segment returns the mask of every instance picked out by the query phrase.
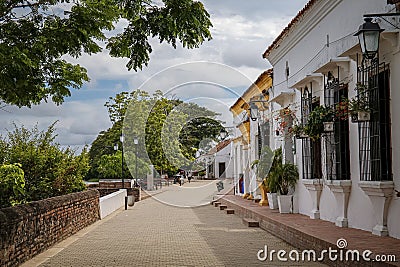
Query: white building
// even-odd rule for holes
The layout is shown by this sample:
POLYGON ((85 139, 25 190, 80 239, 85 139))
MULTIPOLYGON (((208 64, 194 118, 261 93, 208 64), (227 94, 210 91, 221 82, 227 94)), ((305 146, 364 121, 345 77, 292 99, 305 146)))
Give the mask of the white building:
POLYGON ((228 139, 220 142, 213 147, 205 154, 199 157, 199 162, 204 162, 206 167, 206 178, 218 179, 225 178, 233 178, 233 172, 232 151, 232 139, 228 139))
POLYGON ((270 92, 271 105, 270 110, 272 115, 280 109, 287 108, 295 112, 299 124, 306 122, 310 112, 320 105, 336 108, 342 99, 355 97, 357 93, 355 89, 358 84, 364 84, 369 103, 373 106, 370 121, 335 120, 333 132, 326 132, 319 140, 287 138, 276 137, 277 124, 273 125, 272 149, 282 145, 285 160, 296 163, 299 167, 300 178, 294 194, 295 211, 313 218, 335 222, 337 226, 362 229, 381 236, 388 235, 400 239, 400 197, 395 190, 400 191, 400 105, 395 104, 400 98, 400 51, 399 16, 376 16, 383 31, 380 38, 379 65, 376 60, 364 60, 358 39, 354 35, 363 22, 363 16, 367 14, 388 13, 396 12, 396 6, 388 3, 395 0, 311 0, 298 14, 267 49, 263 55, 272 65, 274 70, 273 88, 270 92))

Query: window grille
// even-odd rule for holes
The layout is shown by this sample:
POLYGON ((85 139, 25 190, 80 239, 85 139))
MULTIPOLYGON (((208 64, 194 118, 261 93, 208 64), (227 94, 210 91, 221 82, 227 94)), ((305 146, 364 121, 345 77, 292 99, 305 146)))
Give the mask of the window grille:
POLYGON ((357 97, 367 99, 371 110, 369 121, 358 121, 359 135, 359 145, 360 179, 364 181, 389 181, 393 180, 392 174, 391 141, 390 95, 389 80, 389 69, 386 63, 379 64, 377 58, 369 61, 364 60, 358 68, 358 88, 367 88, 364 90, 358 90, 357 97))
MULTIPOLYGON (((321 155, 321 144, 320 140, 313 141, 311 138, 307 137, 307 138, 302 139, 302 147, 303 169, 303 179, 317 179, 322 178, 321 155)), ((310 92, 308 88, 309 87, 305 87, 302 94, 301 101, 301 121, 302 125, 306 124, 310 113, 320 102, 313 102, 312 91, 312 86, 310 92)))
MULTIPOLYGON (((326 158, 325 156, 326 178, 332 180, 350 180, 350 161, 349 138, 349 120, 345 113, 345 116, 340 118, 337 116, 334 122, 334 131, 324 135, 326 158)), ((325 105, 335 110, 336 108, 343 100, 348 98, 348 85, 339 83, 339 77, 326 82, 324 88, 325 105)))

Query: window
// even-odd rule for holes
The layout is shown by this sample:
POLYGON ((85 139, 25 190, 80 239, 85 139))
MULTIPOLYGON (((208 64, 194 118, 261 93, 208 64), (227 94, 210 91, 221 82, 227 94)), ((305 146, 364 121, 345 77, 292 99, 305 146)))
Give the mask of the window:
POLYGON ((389 68, 385 63, 379 64, 376 59, 369 62, 363 62, 358 71, 358 82, 366 86, 368 91, 366 93, 369 100, 369 104, 371 109, 370 120, 366 121, 358 122, 359 131, 360 147, 359 155, 361 180, 368 181, 389 181, 393 180, 392 173, 391 142, 390 98, 389 77, 389 68))
MULTIPOLYGON (((314 141, 308 137, 303 139, 302 140, 302 147, 303 169, 303 179, 318 179, 322 178, 321 150, 321 141, 319 140, 314 141)), ((310 113, 315 107, 319 105, 319 100, 314 102, 312 95, 312 83, 310 92, 307 86, 303 91, 301 101, 301 121, 302 125, 306 124, 310 113)))
MULTIPOLYGON (((343 116, 345 117, 335 119, 334 124, 334 131, 330 133, 326 133, 324 139, 325 142, 326 162, 325 166, 326 170, 327 179, 334 180, 350 180, 350 161, 349 138, 349 123, 348 116, 343 116)), ((335 110, 337 106, 343 99, 348 99, 348 88, 347 84, 339 84, 339 78, 329 78, 325 85, 324 91, 325 101, 325 105, 335 110)))

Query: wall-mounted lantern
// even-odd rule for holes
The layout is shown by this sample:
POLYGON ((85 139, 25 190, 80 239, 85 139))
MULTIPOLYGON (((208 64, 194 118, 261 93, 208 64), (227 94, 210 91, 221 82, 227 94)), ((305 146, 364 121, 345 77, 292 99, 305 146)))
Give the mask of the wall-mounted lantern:
POLYGON ((361 25, 360 25, 359 29, 354 35, 354 36, 358 36, 359 41, 363 55, 363 56, 368 59, 374 59, 379 50, 379 45, 380 33, 385 30, 380 28, 379 24, 377 23, 373 23, 371 17, 367 17, 363 19, 366 21, 361 25))

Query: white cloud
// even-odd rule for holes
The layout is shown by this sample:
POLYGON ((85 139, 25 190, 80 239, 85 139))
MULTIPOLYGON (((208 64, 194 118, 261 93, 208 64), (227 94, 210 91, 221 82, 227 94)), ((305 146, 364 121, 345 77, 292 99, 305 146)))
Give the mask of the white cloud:
MULTIPOLYGON (((60 106, 56 106, 52 103, 45 103, 30 109, 11 107, 5 108, 11 113, 0 111, 0 133, 5 134, 5 128, 12 129, 12 122, 30 127, 36 124, 43 129, 47 128, 53 121, 58 120, 57 129, 58 136, 57 141, 63 145, 69 145, 79 148, 92 142, 100 131, 108 128, 110 124, 106 109, 103 105, 107 101, 109 96, 113 96, 120 91, 133 90, 145 83, 141 88, 151 91, 161 89, 165 92, 176 86, 186 82, 197 81, 206 81, 223 85, 236 91, 228 93, 220 87, 202 84, 191 86, 184 86, 174 90, 175 94, 183 99, 201 97, 206 97, 210 99, 207 107, 223 114, 221 118, 229 124, 231 120, 229 108, 236 99, 262 72, 270 67, 267 61, 262 59, 261 55, 269 45, 296 14, 305 4, 307 0, 294 1, 290 0, 254 0, 250 1, 234 0, 204 0, 204 5, 209 12, 214 26, 211 30, 213 37, 212 41, 206 42, 197 49, 183 49, 179 43, 176 50, 167 44, 161 44, 155 39, 151 40, 153 51, 149 65, 138 72, 126 70, 127 59, 113 58, 109 56, 107 50, 95 55, 84 55, 78 59, 64 57, 69 61, 80 64, 88 70, 91 81, 78 91, 72 90, 73 97, 60 106), (220 64, 186 64, 163 71, 167 68, 179 64, 200 61, 216 62, 220 64), (220 67, 224 64, 231 67, 220 67)), ((118 32, 126 26, 126 20, 116 24, 115 30, 105 34, 110 35, 118 32)))
POLYGON ((7 130, 11 132, 14 128, 13 123, 15 123, 17 127, 24 126, 27 128, 31 128, 37 125, 40 130, 45 130, 53 123, 57 120, 56 129, 57 136, 56 141, 62 145, 77 145, 82 147, 86 144, 90 144, 95 139, 99 132, 108 128, 110 124, 104 104, 103 100, 90 100, 92 101, 78 102, 80 101, 67 102, 60 106, 57 106, 53 103, 43 103, 37 106, 30 108, 7 107, 5 112, 0 113, 0 133, 5 137, 7 130))

